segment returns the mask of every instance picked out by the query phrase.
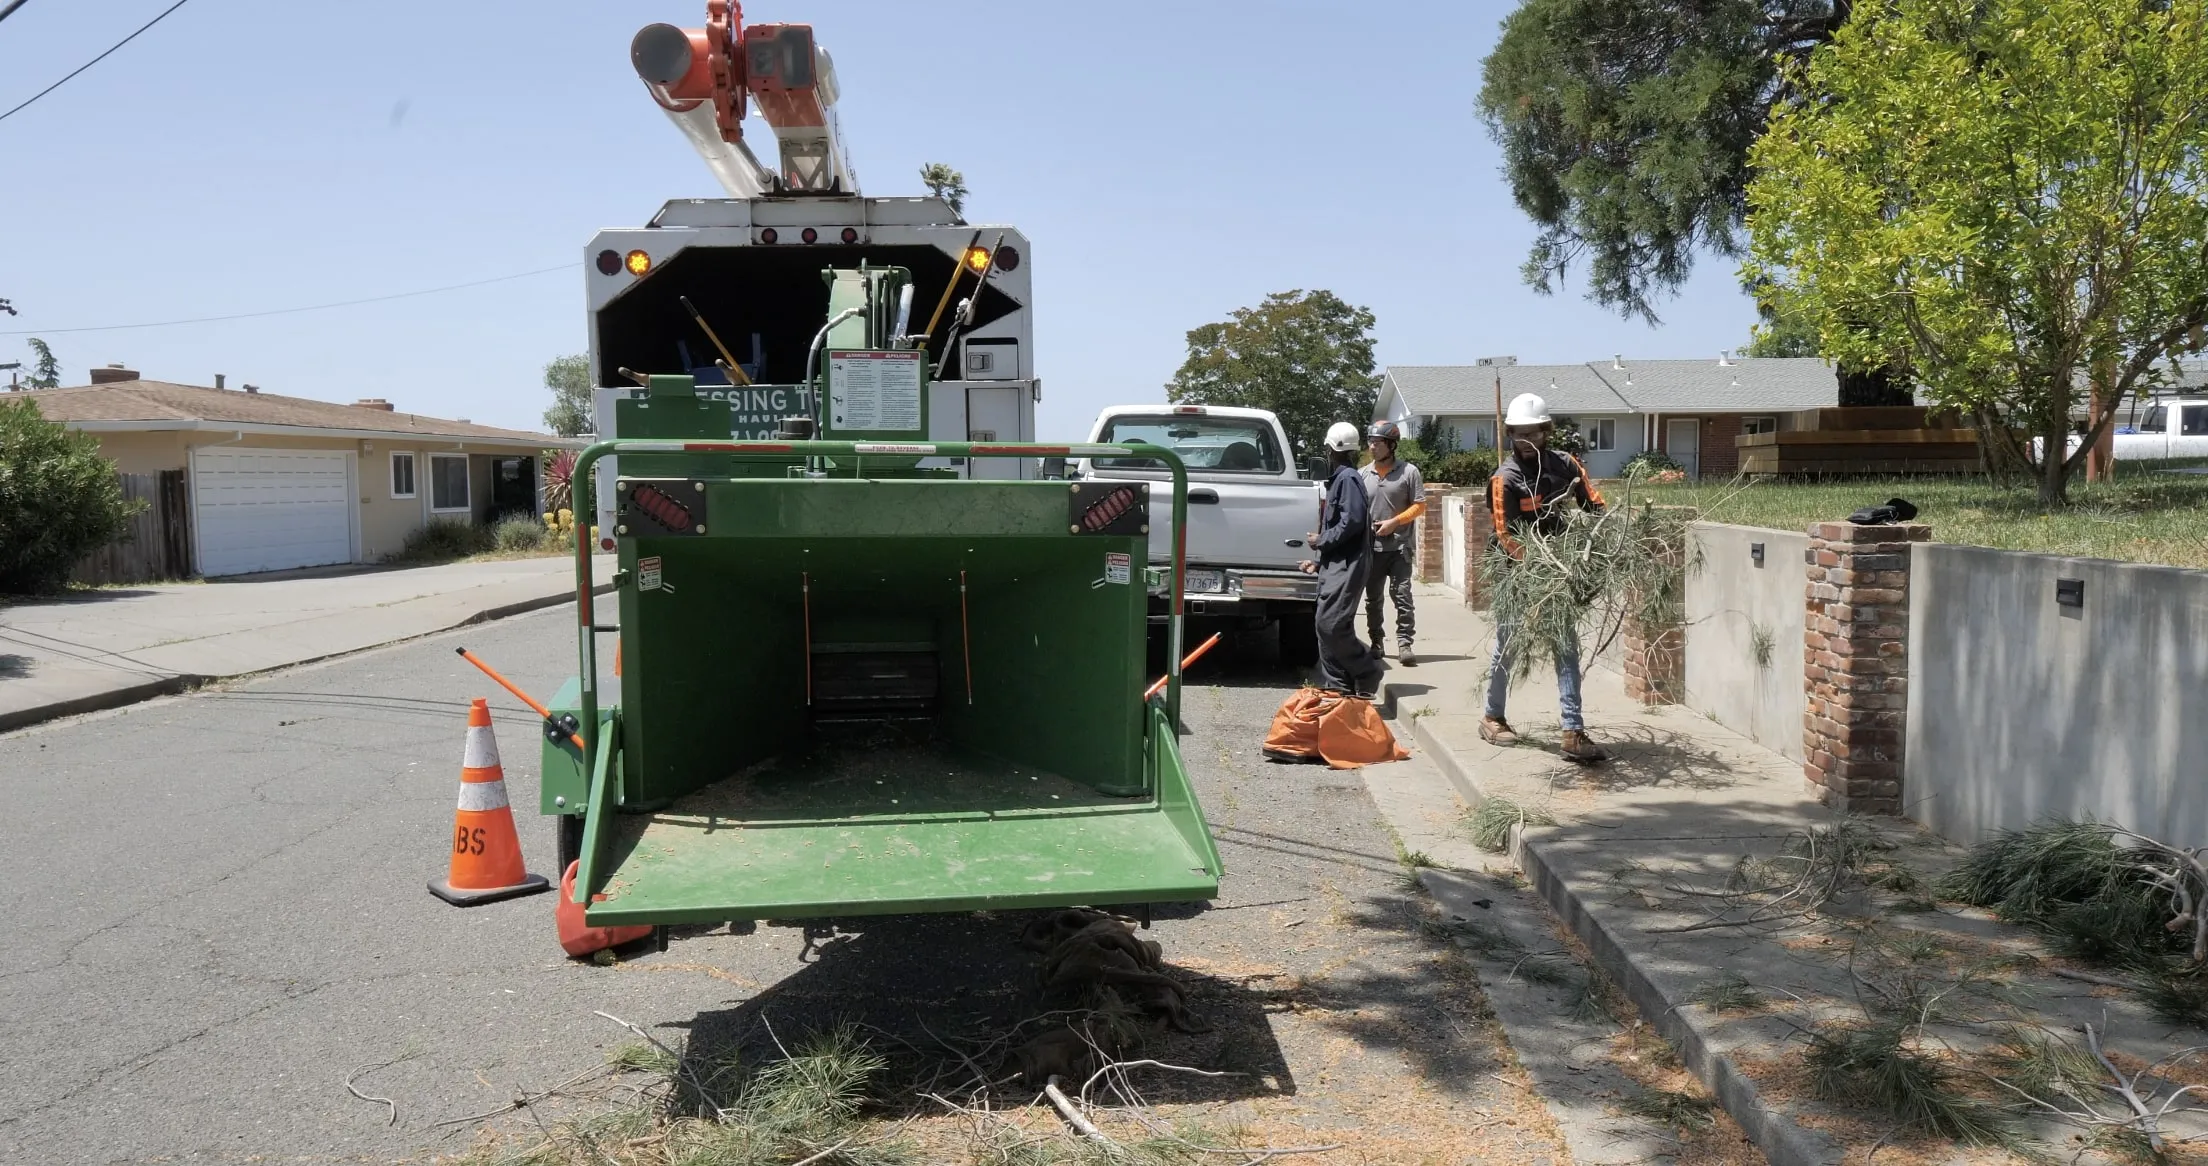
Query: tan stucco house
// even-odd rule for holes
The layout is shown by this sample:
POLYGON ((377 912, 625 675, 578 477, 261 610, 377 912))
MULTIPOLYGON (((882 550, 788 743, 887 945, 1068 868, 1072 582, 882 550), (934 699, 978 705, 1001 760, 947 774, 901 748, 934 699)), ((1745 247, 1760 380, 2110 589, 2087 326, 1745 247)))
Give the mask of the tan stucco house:
POLYGON ((541 514, 540 454, 548 448, 580 448, 581 441, 401 412, 380 398, 347 405, 240 389, 188 385, 142 379, 130 369, 94 369, 94 384, 4 395, 34 401, 44 418, 95 436, 123 475, 184 472, 194 573, 215 576, 348 562, 371 562, 401 548, 410 533, 432 521, 492 522, 506 513, 541 514))

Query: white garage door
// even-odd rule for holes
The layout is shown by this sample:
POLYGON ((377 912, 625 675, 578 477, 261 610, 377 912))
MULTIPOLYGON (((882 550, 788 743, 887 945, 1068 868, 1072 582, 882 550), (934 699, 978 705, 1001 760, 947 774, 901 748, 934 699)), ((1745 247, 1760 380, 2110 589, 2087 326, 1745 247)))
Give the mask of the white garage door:
POLYGON ((347 454, 340 452, 235 449, 195 450, 192 473, 201 574, 215 576, 347 562, 352 560, 352 497, 347 454))

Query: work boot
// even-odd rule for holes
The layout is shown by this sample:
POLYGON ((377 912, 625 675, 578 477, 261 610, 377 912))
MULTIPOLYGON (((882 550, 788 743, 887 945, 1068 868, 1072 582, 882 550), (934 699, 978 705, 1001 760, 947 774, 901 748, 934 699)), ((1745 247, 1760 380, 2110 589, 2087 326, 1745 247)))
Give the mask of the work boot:
POLYGON ((1484 717, 1479 732, 1483 740, 1501 747, 1509 747, 1518 743, 1518 736, 1504 719, 1493 717, 1484 717))
POLYGON ((1399 645, 1396 655, 1397 661, 1405 666, 1415 666, 1417 662, 1416 657, 1411 645, 1407 642, 1399 645))
POLYGON ((1561 735, 1559 750, 1566 758, 1580 762, 1594 762, 1608 759, 1609 754, 1580 730, 1564 730, 1561 735))

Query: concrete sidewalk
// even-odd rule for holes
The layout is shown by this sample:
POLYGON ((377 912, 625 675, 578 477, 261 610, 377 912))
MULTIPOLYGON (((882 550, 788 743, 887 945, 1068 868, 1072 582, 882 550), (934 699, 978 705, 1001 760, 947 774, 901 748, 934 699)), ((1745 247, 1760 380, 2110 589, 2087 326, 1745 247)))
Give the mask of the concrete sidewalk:
MULTIPOLYGON (((1959 860, 1962 850, 1900 819, 1852 819, 1879 839, 1878 861, 1914 876, 1897 889, 1860 887, 1811 911, 1759 914, 1750 901, 1727 894, 1747 856, 1767 859, 1840 819, 1814 799, 1798 765, 1684 706, 1642 707, 1627 697, 1619 673, 1593 667, 1583 683, 1588 731, 1614 754, 1608 763, 1581 767, 1554 751, 1560 729, 1553 674, 1543 669, 1511 693, 1509 716, 1523 743, 1505 750, 1478 738, 1492 639, 1491 624, 1452 594, 1420 587, 1418 667, 1393 666, 1380 699, 1401 735, 1441 774, 1466 813, 1494 797, 1508 798, 1532 820, 1513 832, 1509 853, 1538 896, 1771 1160, 1784 1166, 1836 1162, 1873 1144, 1878 1130, 1865 1133, 1862 1115, 1808 1098, 1793 1070, 1804 1024, 1858 1012, 1858 980, 1881 938, 1909 934, 1941 951, 1991 953, 2010 960, 2002 979, 2032 993, 2037 1014, 2051 1024, 2096 1024, 2147 1062, 2184 1044, 2138 1002, 2059 975, 2056 960, 2028 934, 1969 909, 1931 908, 1922 890, 1959 860), (1763 1009, 1725 1012, 1698 1003, 1698 993, 1725 977, 1740 977, 1776 1004, 1763 1009)), ((1423 870, 1420 877, 1448 918, 1495 919, 1493 887, 1477 880, 1463 820, 1453 822, 1407 766, 1372 769, 1368 782, 1406 844, 1457 870, 1423 870)))
MULTIPOLYGON (((204 583, 126 586, 0 607, 0 732, 62 716, 119 706, 219 679, 312 661, 481 621, 573 601, 574 560, 556 556, 303 576, 295 574, 204 583)), ((595 581, 602 589, 611 578, 616 560, 602 554, 594 560, 595 581)))

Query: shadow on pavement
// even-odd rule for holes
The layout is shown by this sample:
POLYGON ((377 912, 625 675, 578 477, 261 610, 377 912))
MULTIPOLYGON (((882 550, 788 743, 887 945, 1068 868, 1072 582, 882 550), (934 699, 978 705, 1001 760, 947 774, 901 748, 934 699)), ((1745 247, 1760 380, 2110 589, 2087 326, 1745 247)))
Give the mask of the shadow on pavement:
MULTIPOLYGON (((943 1108, 919 1095, 928 1092, 963 1095, 983 1082, 1003 1082, 984 1091, 1013 1106, 1028 1103, 1037 1087, 1003 1081, 1017 1071, 1006 1063, 1008 1050, 1056 1025, 1037 978, 1041 957, 1018 946, 1017 937, 1034 912, 872 917, 811 926, 803 968, 732 1008, 700 1012, 689 1022, 669 1022, 665 1027, 687 1029, 684 1060, 699 1076, 733 1056, 749 1071, 772 1063, 815 1033, 854 1023, 891 1066, 870 1091, 889 1099, 891 1116, 939 1116, 943 1108)), ((1237 1075, 1212 1078, 1173 1074, 1144 1079, 1144 1093, 1153 1102, 1225 1101, 1295 1093, 1285 1056, 1272 1036, 1268 1014, 1280 1006, 1272 992, 1245 979, 1208 976, 1175 965, 1169 948, 1165 969, 1189 989, 1188 1007, 1211 1031, 1192 1035, 1163 1030, 1138 1055, 1237 1075)))

